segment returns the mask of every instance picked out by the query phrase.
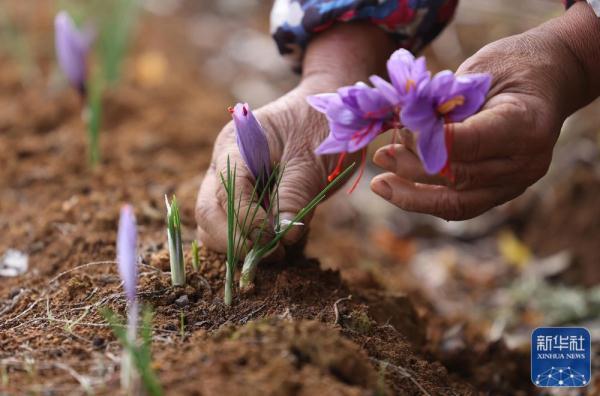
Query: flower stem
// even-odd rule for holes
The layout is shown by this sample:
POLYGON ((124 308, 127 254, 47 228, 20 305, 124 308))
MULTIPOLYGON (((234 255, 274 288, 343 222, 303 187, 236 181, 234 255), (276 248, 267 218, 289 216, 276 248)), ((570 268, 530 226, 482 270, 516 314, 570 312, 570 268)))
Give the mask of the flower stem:
POLYGON ((224 301, 226 305, 231 305, 232 303, 233 294, 234 276, 233 274, 234 266, 228 263, 226 266, 226 277, 225 282, 224 301))
POLYGON ((89 160, 92 167, 95 167, 100 162, 100 135, 102 112, 102 97, 104 89, 102 81, 98 78, 90 79, 90 85, 88 101, 88 125, 89 153, 89 160))

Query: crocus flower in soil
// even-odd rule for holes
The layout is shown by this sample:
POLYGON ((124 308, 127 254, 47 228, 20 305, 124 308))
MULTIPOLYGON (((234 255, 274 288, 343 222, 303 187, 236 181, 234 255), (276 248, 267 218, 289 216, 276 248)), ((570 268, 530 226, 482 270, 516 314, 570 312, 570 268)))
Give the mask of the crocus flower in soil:
POLYGON ((430 80, 431 74, 427 69, 425 57, 416 58, 408 51, 404 49, 399 49, 393 53, 387 63, 387 69, 391 80, 391 84, 380 77, 375 75, 370 77, 370 80, 380 93, 395 106, 401 106, 407 102, 409 94, 415 90, 419 85, 430 80))
POLYGON ((472 74, 456 76, 450 71, 444 71, 437 74, 428 82, 420 84, 401 110, 400 120, 405 127, 417 134, 417 143, 418 153, 424 165, 425 170, 430 174, 436 174, 443 170, 448 163, 448 154, 450 150, 451 138, 451 130, 446 124, 460 122, 477 112, 483 104, 491 84, 491 76, 487 74, 472 74))
POLYGON ((124 205, 121 209, 118 229, 117 244, 117 260, 119 272, 124 285, 127 301, 133 303, 135 299, 137 283, 137 230, 135 218, 131 205, 124 205))
MULTIPOLYGON (((137 264, 137 228, 133 208, 129 205, 124 205, 121 209, 118 229, 117 242, 117 262, 119 271, 124 287, 128 305, 127 316, 128 325, 127 332, 128 339, 131 344, 135 341, 137 329, 138 309, 136 298, 137 279, 138 275, 137 264)), ((128 348, 124 350, 123 357, 121 364, 121 381, 125 389, 130 389, 133 381, 134 372, 131 352, 128 348)))
MULTIPOLYGON (((355 85, 341 88, 335 93, 321 94, 307 97, 308 103, 318 111, 325 114, 329 122, 330 134, 315 151, 318 155, 340 153, 337 166, 329 176, 329 181, 333 180, 340 172, 346 154, 362 150, 364 164, 366 146, 385 130, 384 126, 393 118, 394 105, 376 89, 360 82, 355 85)), ((362 168, 357 183, 362 174, 362 168)))
POLYGON ((87 61, 91 45, 93 39, 92 34, 88 31, 79 30, 70 16, 66 11, 60 11, 55 18, 55 43, 58 62, 62 70, 71 84, 79 91, 81 95, 85 95, 86 91, 87 69, 87 61))
POLYGON ((234 107, 229 109, 234 121, 237 143, 239 149, 243 159, 249 169, 253 175, 260 188, 263 188, 269 177, 271 170, 270 152, 267 138, 263 128, 250 109, 247 103, 238 103, 234 107))

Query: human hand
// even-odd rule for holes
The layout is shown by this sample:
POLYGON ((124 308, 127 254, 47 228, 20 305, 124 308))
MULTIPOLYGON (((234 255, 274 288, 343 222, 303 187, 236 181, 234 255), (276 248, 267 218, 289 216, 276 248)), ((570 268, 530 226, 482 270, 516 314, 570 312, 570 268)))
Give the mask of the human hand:
MULTIPOLYGON (((254 112, 267 135, 272 162, 284 165, 284 172, 279 188, 279 209, 282 219, 290 220, 316 196, 327 185, 327 177, 335 167, 336 156, 317 156, 313 151, 328 134, 327 120, 309 106, 305 97, 314 94, 333 91, 341 86, 351 84, 358 80, 366 80, 369 75, 379 71, 394 47, 382 30, 368 24, 341 24, 320 34, 310 44, 305 55, 303 77, 299 85, 286 95, 254 112)), ((224 172, 229 158, 232 164, 237 164, 236 191, 242 194, 240 213, 245 213, 250 208, 254 179, 245 166, 237 146, 233 123, 229 122, 220 133, 215 143, 212 160, 201 185, 196 206, 196 215, 199 239, 210 248, 225 252, 227 244, 226 195, 219 175, 224 172)), ((305 233, 312 213, 303 219, 304 226, 294 226, 282 240, 284 246, 293 244, 300 240, 305 233)), ((255 218, 242 232, 252 240, 268 214, 260 207, 255 218)), ((279 256, 284 252, 281 246, 274 256, 279 256)), ((346 162, 352 161, 354 157, 350 155, 346 162)), ((265 239, 273 235, 263 234, 265 239)), ((247 241, 247 246, 251 248, 251 242, 247 241)), ((247 252, 241 252, 242 258, 247 252)))
POLYGON ((389 172, 375 177, 371 184, 372 190, 395 205, 406 210, 430 214, 449 220, 462 220, 474 217, 521 194, 546 173, 551 161, 553 148, 565 118, 584 104, 587 91, 585 76, 577 58, 553 28, 543 26, 523 34, 503 39, 486 46, 461 65, 457 73, 487 72, 493 76, 493 84, 487 102, 479 113, 461 123, 453 124, 453 138, 450 156, 453 181, 426 174, 414 150, 414 143, 404 135, 403 144, 383 147, 374 155, 374 163, 389 172))

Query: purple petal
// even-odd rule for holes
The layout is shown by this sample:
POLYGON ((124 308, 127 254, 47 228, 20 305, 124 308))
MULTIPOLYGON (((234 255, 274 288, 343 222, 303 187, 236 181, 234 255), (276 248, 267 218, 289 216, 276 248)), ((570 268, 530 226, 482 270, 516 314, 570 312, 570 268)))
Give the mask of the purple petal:
POLYGON ((348 141, 343 141, 337 140, 331 133, 317 148, 314 152, 318 155, 330 154, 346 152, 347 151, 347 147, 348 141))
POLYGON ((117 239, 117 260, 119 272, 124 285, 126 296, 129 303, 133 303, 135 299, 137 283, 137 230, 135 217, 133 212, 133 208, 129 205, 124 205, 121 209, 120 214, 117 239))
POLYGON ((447 159, 447 154, 445 144, 444 124, 442 119, 438 116, 435 110, 434 98, 427 96, 420 96, 414 98, 403 107, 401 114, 401 123, 417 135, 417 145, 419 153, 425 169, 428 173, 433 174, 439 173, 445 164, 447 159))
POLYGON ((452 121, 459 122, 476 113, 481 107, 485 101, 491 85, 491 75, 487 74, 470 74, 468 75, 457 76, 456 78, 452 95, 460 95, 464 97, 464 104, 453 110, 449 115, 452 121))
POLYGON ((371 82, 380 93, 389 103, 395 106, 400 103, 400 97, 394 86, 382 78, 376 75, 370 77, 371 82))
POLYGON ((247 103, 243 104, 239 103, 235 105, 232 115, 234 122, 238 147, 243 158, 248 168, 258 182, 264 182, 269 177, 271 170, 270 152, 267 137, 262 127, 250 109, 247 103))
POLYGON ((55 18, 55 43, 58 63, 69 81, 74 87, 82 92, 84 91, 87 77, 87 59, 92 39, 90 34, 78 30, 72 19, 66 11, 60 11, 55 18))
POLYGON ((355 124, 360 122, 360 116, 354 108, 354 110, 346 105, 338 94, 338 100, 331 101, 326 114, 329 121, 344 125, 351 126, 355 124))
POLYGON ((387 63, 388 74, 389 74, 393 87, 394 86, 402 101, 410 93, 408 87, 414 86, 418 86, 421 82, 429 80, 430 74, 426 66, 426 62, 424 56, 417 59, 408 51, 404 49, 400 49, 393 53, 387 63))
POLYGON ((417 137, 417 146, 419 154, 424 166, 425 171, 430 174, 436 174, 440 172, 446 164, 448 156, 445 140, 444 126, 443 121, 439 120, 433 124, 431 129, 427 130, 422 130, 417 137))
MULTIPOLYGON (((323 154, 338 153, 347 151, 353 152, 361 149, 370 143, 381 132, 382 124, 393 116, 393 104, 378 90, 360 82, 352 86, 348 86, 338 89, 337 94, 324 96, 322 95, 309 97, 309 103, 318 110, 326 114, 330 129, 330 135, 316 150, 316 154, 323 154)), ((396 90, 390 85, 391 90, 396 90)))
POLYGON ((448 70, 444 70, 436 74, 431 80, 427 87, 428 93, 430 95, 440 98, 439 101, 443 102, 453 97, 454 84, 456 79, 454 73, 448 70))
POLYGON ((342 124, 337 122, 329 122, 330 132, 337 140, 342 141, 346 141, 350 140, 354 136, 359 133, 363 130, 367 128, 370 123, 369 121, 361 119, 356 119, 354 123, 347 125, 342 124))
POLYGON ((332 93, 326 93, 324 94, 320 94, 309 96, 306 99, 307 101, 313 108, 322 113, 326 113, 332 101, 340 101, 339 95, 332 93))
POLYGON ((357 117, 365 119, 381 119, 392 117, 393 104, 383 95, 376 89, 369 86, 361 82, 359 82, 352 86, 343 87, 338 90, 343 105, 354 113, 357 117))
POLYGON ((378 90, 369 87, 368 89, 364 90, 357 95, 356 98, 358 106, 365 118, 389 118, 393 107, 392 103, 387 100, 378 90))
POLYGON ((382 121, 374 121, 366 128, 363 134, 352 139, 348 143, 346 152, 352 153, 358 151, 362 149, 372 142, 382 131, 382 121))

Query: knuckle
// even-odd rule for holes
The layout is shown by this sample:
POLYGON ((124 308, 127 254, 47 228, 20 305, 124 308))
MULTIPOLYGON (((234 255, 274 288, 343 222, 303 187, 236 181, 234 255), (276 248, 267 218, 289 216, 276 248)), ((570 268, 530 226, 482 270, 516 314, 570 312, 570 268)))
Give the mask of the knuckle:
POLYGON ((469 218, 467 208, 463 200, 459 194, 457 194, 450 190, 445 190, 440 194, 435 202, 434 209, 434 214, 447 220, 464 220, 469 218))
POLYGON ((465 190, 477 185, 478 183, 477 177, 475 176, 473 172, 468 169, 468 167, 463 164, 455 163, 452 167, 453 174, 455 179, 455 184, 454 188, 457 190, 465 190))

